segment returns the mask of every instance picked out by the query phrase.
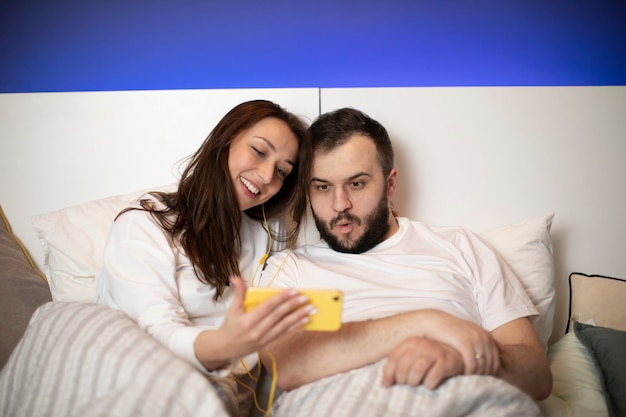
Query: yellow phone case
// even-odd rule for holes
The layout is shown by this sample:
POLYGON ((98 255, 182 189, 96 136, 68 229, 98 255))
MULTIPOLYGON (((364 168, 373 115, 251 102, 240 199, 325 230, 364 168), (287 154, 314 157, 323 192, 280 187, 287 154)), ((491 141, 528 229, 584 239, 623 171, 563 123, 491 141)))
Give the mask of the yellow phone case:
MULTIPOLYGON (((303 328, 304 330, 321 331, 335 331, 341 327, 341 316, 343 300, 343 295, 341 291, 337 290, 315 289, 299 289, 298 291, 307 297, 315 309, 310 316, 310 321, 303 328)), ((243 306, 245 311, 250 311, 267 299, 285 289, 284 288, 250 287, 247 290, 243 306)))

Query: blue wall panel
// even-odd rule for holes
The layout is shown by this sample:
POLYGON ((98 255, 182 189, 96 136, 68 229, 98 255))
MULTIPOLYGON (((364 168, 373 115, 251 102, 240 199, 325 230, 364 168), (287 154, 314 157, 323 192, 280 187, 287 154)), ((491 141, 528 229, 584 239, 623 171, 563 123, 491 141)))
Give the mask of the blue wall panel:
POLYGON ((0 92, 79 91, 155 89, 323 87, 612 85, 626 85, 626 3, 622 0, 477 0, 471 1, 377 0, 346 1, 312 0, 307 2, 287 1, 206 0, 12 1, 3 0, 0 6, 0 92))

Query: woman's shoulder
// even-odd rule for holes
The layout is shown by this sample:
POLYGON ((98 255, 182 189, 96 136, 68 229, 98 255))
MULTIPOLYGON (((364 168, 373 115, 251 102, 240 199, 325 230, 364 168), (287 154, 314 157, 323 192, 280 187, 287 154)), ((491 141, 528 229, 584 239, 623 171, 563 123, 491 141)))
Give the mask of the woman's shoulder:
POLYGON ((157 238, 161 240, 161 236, 170 236, 161 225, 153 213, 145 209, 138 203, 120 212, 112 224, 111 235, 117 235, 119 239, 138 238, 152 236, 151 239, 157 238))

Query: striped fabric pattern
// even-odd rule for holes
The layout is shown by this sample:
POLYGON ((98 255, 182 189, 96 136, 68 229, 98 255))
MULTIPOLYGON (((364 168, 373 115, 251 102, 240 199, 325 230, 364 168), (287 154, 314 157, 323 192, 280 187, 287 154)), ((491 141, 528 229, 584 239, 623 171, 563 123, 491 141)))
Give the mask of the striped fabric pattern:
POLYGON ((319 380, 283 394, 276 403, 274 417, 309 417, 318 416, 351 417, 355 416, 364 417, 460 417, 540 417, 541 413, 535 401, 515 387, 495 377, 474 375, 451 378, 435 390, 429 390, 421 386, 396 385, 386 389, 381 385, 383 361, 365 367, 319 380))
POLYGON ((5 416, 113 416, 125 417, 152 416, 229 416, 217 391, 207 378, 145 333, 125 314, 97 304, 74 302, 50 302, 40 307, 33 315, 23 338, 0 373, 0 415, 5 416))

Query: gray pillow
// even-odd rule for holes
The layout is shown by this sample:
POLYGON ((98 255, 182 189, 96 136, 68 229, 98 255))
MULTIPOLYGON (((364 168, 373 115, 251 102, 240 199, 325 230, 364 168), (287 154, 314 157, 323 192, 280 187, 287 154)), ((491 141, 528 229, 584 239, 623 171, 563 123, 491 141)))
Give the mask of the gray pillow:
POLYGON ((608 328, 589 325, 575 322, 574 327, 575 334, 591 355, 600 371, 604 394, 610 417, 626 416, 626 332, 608 328))
POLYGON ((17 238, 12 232, 1 207, 0 209, 0 276, 0 369, 5 365, 11 353, 23 335, 30 318, 37 307, 51 300, 51 294, 42 274, 31 266, 30 259, 21 247, 17 238))

